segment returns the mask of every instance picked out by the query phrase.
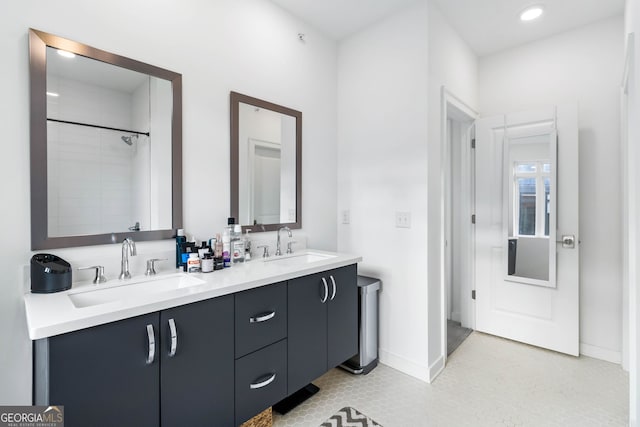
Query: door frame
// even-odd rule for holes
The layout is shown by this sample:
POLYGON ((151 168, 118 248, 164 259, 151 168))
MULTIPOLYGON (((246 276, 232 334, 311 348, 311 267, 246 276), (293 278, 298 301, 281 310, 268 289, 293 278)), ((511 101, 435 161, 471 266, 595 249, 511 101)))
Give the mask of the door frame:
POLYGON ((440 273, 441 336, 442 359, 446 366, 447 354, 447 311, 448 303, 447 299, 449 284, 449 275, 445 268, 451 261, 447 243, 452 211, 450 206, 451 194, 451 174, 452 170, 451 157, 451 146, 448 141, 449 135, 448 119, 454 115, 458 122, 469 122, 469 128, 466 132, 465 137, 468 141, 468 155, 463 151, 463 165, 470 173, 468 205, 463 210, 469 213, 469 224, 464 233, 470 244, 465 252, 468 269, 468 284, 465 288, 468 292, 467 304, 461 304, 461 316, 468 316, 470 328, 475 329, 475 307, 471 299, 471 290, 475 289, 473 270, 475 261, 474 249, 475 245, 475 236, 470 216, 475 211, 474 166, 474 156, 471 149, 471 140, 475 120, 480 114, 445 87, 441 85, 441 118, 440 129, 441 137, 440 146, 441 158, 440 185, 441 189, 440 212, 441 221, 440 238, 440 273))

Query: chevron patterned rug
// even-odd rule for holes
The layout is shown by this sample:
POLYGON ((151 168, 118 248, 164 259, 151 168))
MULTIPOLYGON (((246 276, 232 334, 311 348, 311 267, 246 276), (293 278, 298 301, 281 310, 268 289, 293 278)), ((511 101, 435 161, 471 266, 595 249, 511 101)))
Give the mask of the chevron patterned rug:
POLYGON ((344 407, 322 424, 320 427, 382 427, 382 426, 370 418, 351 407, 344 407))

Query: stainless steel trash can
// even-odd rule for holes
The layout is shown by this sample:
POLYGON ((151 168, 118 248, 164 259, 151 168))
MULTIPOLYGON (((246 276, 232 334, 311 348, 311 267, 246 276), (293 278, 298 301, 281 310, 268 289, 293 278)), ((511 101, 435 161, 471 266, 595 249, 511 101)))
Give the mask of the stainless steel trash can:
POLYGON ((358 354, 340 366, 344 369, 354 374, 367 374, 378 364, 378 292, 381 287, 381 283, 379 279, 359 275, 357 278, 358 284, 358 321, 359 335, 358 354))

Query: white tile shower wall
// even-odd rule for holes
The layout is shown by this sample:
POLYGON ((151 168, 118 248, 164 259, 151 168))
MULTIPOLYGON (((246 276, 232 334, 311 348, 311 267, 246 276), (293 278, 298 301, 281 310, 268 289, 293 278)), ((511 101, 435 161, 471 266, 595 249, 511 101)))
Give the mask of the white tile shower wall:
MULTIPOLYGON (((132 154, 131 183, 131 188, 129 204, 131 208, 131 227, 138 221, 142 230, 150 230, 150 210, 149 199, 150 177, 150 138, 144 135, 137 135, 137 138, 132 138, 132 143, 131 150, 132 154)), ((146 79, 131 95, 132 114, 131 123, 131 130, 143 132, 149 132, 150 124, 150 88, 149 79, 146 79)), ((125 136, 132 136, 136 134, 131 133, 125 136)))
MULTIPOLYGON (((48 150, 49 218, 49 236, 77 235, 108 232, 125 229, 131 225, 131 192, 129 184, 132 167, 132 153, 135 149, 121 141, 121 132, 61 123, 49 122, 48 127, 52 149, 48 150)), ((128 94, 76 81, 59 78, 50 78, 48 82, 59 93, 60 97, 49 97, 48 112, 50 118, 93 124, 99 123, 113 127, 120 126, 129 128, 131 124, 131 98, 128 94), (87 101, 87 92, 105 102, 100 108, 94 108, 87 101)))

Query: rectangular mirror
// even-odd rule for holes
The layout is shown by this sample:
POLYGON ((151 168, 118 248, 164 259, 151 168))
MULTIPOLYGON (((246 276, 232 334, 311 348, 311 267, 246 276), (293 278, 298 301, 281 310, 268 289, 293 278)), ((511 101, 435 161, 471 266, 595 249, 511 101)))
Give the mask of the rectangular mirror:
POLYGON ((504 194, 506 211, 504 225, 505 258, 506 280, 555 288, 556 234, 556 174, 557 142, 555 129, 552 123, 540 123, 521 127, 509 127, 506 132, 504 150, 505 170, 505 183, 504 194))
POLYGON ((301 228, 301 128, 302 112, 234 92, 230 93, 231 121, 231 216, 236 218, 243 227, 258 231, 276 230, 283 225, 292 228, 301 228))
POLYGON ((170 238, 182 222, 181 187, 181 78, 179 74, 35 30, 30 30, 32 250, 91 245, 118 242, 128 236, 140 241, 170 238))

